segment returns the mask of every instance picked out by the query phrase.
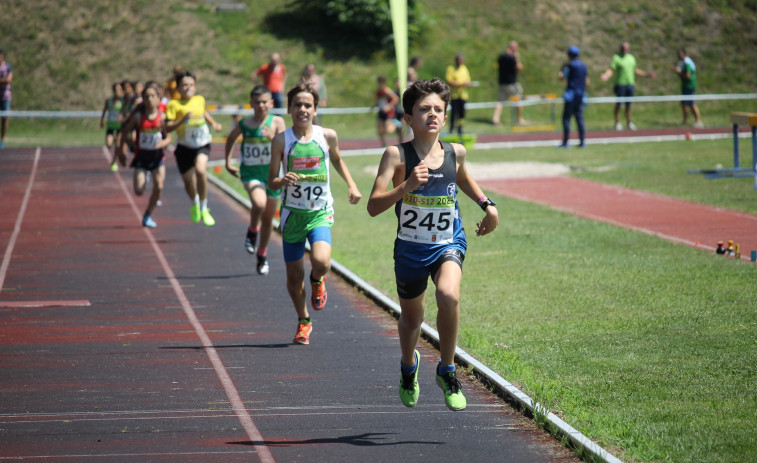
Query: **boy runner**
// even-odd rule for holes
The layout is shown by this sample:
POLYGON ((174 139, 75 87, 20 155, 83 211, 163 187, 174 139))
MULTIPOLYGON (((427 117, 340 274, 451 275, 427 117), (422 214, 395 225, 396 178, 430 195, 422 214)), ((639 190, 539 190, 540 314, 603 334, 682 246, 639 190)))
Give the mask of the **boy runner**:
MULTIPOLYGON (((106 128, 105 146, 109 150, 114 149, 119 133, 121 126, 121 111, 123 103, 123 90, 120 82, 116 82, 112 84, 112 96, 106 99, 104 105, 101 115, 100 122, 100 128, 106 128)), ((115 172, 119 170, 115 149, 110 167, 111 171, 115 172)))
POLYGON ((155 229, 157 225, 151 216, 158 203, 163 189, 165 176, 164 153, 164 148, 171 143, 171 136, 164 133, 164 116, 160 109, 160 94, 162 90, 156 81, 148 81, 142 92, 142 101, 123 124, 123 134, 120 138, 116 151, 120 157, 124 157, 124 146, 131 131, 136 131, 135 144, 135 155, 131 165, 134 169, 133 185, 136 196, 142 196, 146 190, 147 174, 152 173, 153 190, 142 220, 142 226, 155 229))
POLYGON ((214 120, 206 110, 204 97, 196 94, 196 76, 189 71, 185 71, 177 76, 177 85, 181 94, 181 98, 177 100, 171 100, 166 106, 166 131, 170 133, 176 129, 178 136, 177 146, 174 152, 179 170, 185 185, 185 190, 193 203, 190 210, 192 222, 199 223, 201 219, 206 226, 213 226, 215 222, 209 211, 207 204, 207 192, 208 188, 207 171, 207 162, 211 147, 212 137, 209 130, 208 123, 217 131, 222 130, 222 126, 214 120))
POLYGON ((310 261, 312 269, 309 277, 312 289, 311 303, 314 310, 323 310, 327 299, 325 284, 326 275, 330 267, 331 253, 331 229, 334 221, 333 198, 330 191, 330 180, 329 165, 333 167, 348 185, 349 202, 356 205, 362 197, 339 152, 337 133, 332 129, 313 124, 320 96, 316 89, 305 83, 298 83, 287 93, 288 111, 292 120, 292 127, 277 135, 272 142, 272 152, 268 184, 273 189, 285 187, 282 197, 281 218, 281 229, 287 277, 287 288, 298 316, 298 328, 293 342, 297 344, 309 344, 312 325, 306 302, 304 262, 305 240, 310 241, 311 251, 310 261))
POLYGON ((402 403, 408 407, 414 407, 419 397, 418 374, 419 354, 416 348, 424 316, 425 294, 429 275, 435 284, 438 309, 437 328, 439 333, 441 358, 436 370, 436 382, 443 391, 447 408, 460 411, 466 407, 466 401, 455 373, 454 359, 459 321, 459 304, 462 269, 467 243, 457 200, 458 188, 482 207, 486 215, 477 225, 476 236, 484 236, 498 226, 498 213, 493 202, 484 195, 480 187, 467 173, 465 162, 466 150, 461 144, 441 142, 439 138, 447 118, 446 109, 450 101, 450 88, 439 79, 414 82, 404 93, 405 122, 413 129, 414 139, 385 149, 368 203, 368 213, 373 217, 394 206, 398 221, 398 230, 394 249, 395 271, 401 310, 398 326, 401 351, 401 379, 399 393, 402 403))
POLYGON ((261 84, 253 88, 250 94, 250 103, 255 112, 253 116, 240 120, 227 137, 225 149, 227 171, 236 177, 240 177, 253 205, 250 212, 250 221, 245 240, 245 247, 248 253, 255 254, 257 237, 260 232, 260 240, 257 250, 257 272, 263 276, 269 273, 269 267, 266 256, 267 248, 272 230, 272 223, 276 210, 277 201, 281 194, 281 190, 273 190, 267 186, 271 156, 271 141, 277 135, 285 130, 285 123, 282 117, 269 114, 269 110, 273 107, 272 95, 269 89, 261 84), (241 160, 239 168, 232 164, 231 159, 233 147, 240 133, 243 137, 241 148, 241 160))

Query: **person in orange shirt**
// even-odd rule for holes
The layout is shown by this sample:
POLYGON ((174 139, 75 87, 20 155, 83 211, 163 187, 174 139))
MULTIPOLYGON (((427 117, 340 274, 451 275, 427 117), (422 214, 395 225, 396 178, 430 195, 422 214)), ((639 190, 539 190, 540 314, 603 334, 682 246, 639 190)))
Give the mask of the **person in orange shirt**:
POLYGON ((270 90, 273 98, 274 108, 283 108, 283 98, 285 85, 287 77, 285 65, 282 64, 279 53, 273 53, 270 58, 269 62, 262 65, 253 73, 253 78, 257 80, 258 84, 263 84, 270 90))

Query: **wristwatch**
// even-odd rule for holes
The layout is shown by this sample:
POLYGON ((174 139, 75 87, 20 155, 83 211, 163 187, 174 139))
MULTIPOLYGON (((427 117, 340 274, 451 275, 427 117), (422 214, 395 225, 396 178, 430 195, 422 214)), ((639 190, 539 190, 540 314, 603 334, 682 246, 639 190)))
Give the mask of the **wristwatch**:
POLYGON ((491 205, 491 206, 495 206, 496 204, 494 201, 487 197, 485 197, 480 200, 479 201, 479 205, 483 211, 486 211, 487 207, 491 205))

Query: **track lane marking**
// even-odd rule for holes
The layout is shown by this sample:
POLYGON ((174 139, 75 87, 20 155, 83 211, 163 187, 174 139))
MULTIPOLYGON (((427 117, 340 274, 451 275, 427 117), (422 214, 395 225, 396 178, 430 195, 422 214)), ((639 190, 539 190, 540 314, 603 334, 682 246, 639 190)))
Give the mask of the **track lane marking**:
MULTIPOLYGON (((264 442, 263 438, 245 407, 240 395, 211 340, 197 316, 157 241, 148 227, 142 227, 144 232, 172 287, 188 320, 193 327, 204 348, 213 367, 225 391, 231 405, 247 434, 251 442, 264 442)), ((141 221, 141 213, 121 176, 115 175, 117 180, 131 207, 138 221, 141 221)), ((267 446, 260 444, 252 444, 262 463, 275 463, 274 458, 267 446)), ((103 147, 102 151, 105 158, 110 159, 107 148, 103 147)))
POLYGON ((49 301, 0 301, 0 308, 19 308, 62 307, 87 307, 91 305, 90 301, 86 300, 73 300, 65 301, 59 300, 57 301, 51 300, 49 301))
POLYGON ((0 266, 0 294, 2 290, 13 250, 20 231, 22 222, 24 218, 26 210, 27 209, 32 187, 36 177, 41 152, 41 148, 37 147, 35 154, 32 168, 27 186, 11 236, 5 251, 2 263, 0 266))

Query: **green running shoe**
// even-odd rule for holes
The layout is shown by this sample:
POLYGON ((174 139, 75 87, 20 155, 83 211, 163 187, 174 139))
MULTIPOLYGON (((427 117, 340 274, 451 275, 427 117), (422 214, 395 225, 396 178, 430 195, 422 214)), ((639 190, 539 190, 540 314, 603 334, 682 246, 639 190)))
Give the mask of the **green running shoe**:
POLYGON ((456 376, 456 372, 451 372, 440 375, 437 368, 436 382, 442 390, 443 390, 446 404, 449 409, 455 411, 466 409, 467 402, 461 390, 461 385, 456 376))
POLYGON ((195 223, 199 223, 202 217, 201 212, 201 208, 200 204, 193 204, 191 207, 190 211, 191 215, 191 220, 195 223))
POLYGON ((419 365, 419 354, 416 349, 414 352, 415 363, 416 367, 414 372, 410 374, 401 373, 401 381, 399 387, 399 393, 402 403, 407 407, 414 407, 418 401, 419 395, 419 386, 417 380, 419 365))
POLYGON ((216 223, 214 219, 211 215, 209 211, 209 209, 205 209, 201 211, 201 217, 204 224, 204 225, 208 226, 212 226, 216 223))

